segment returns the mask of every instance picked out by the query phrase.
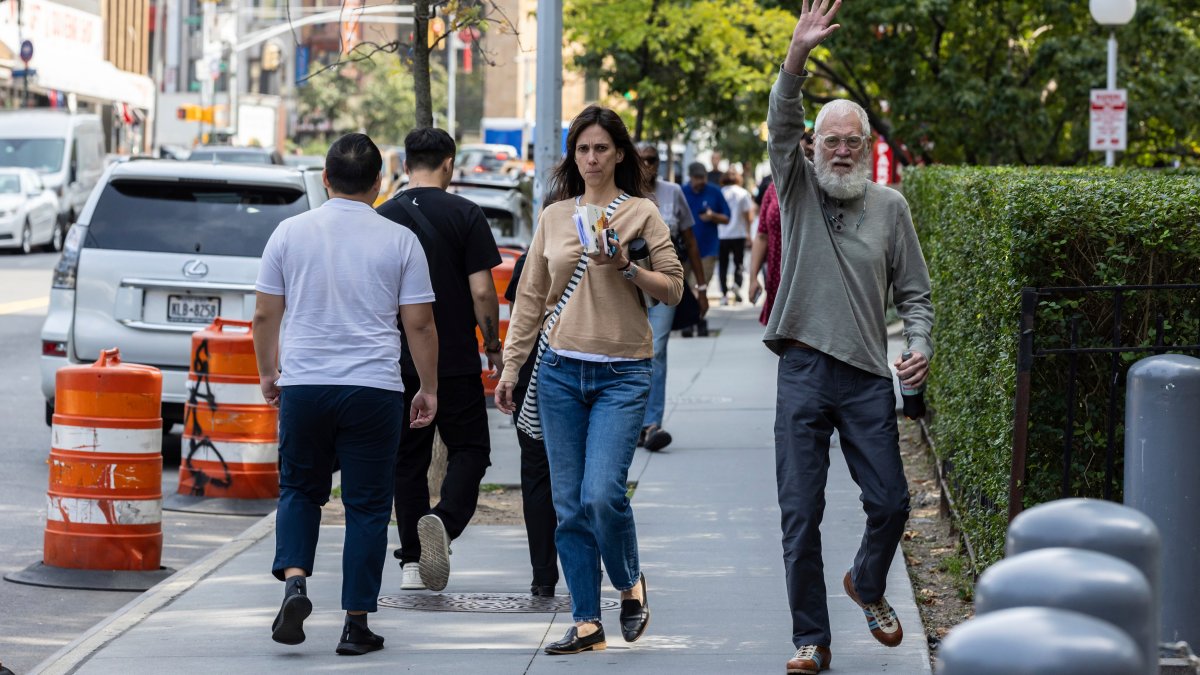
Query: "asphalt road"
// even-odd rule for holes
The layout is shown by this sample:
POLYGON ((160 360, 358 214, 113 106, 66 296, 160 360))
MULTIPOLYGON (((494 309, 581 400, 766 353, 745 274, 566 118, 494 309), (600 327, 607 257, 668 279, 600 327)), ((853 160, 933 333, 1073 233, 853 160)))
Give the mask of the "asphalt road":
MULTIPOLYGON (((44 421, 44 402, 40 387, 40 329, 45 315, 52 271, 58 254, 17 255, 0 252, 0 459, 0 571, 0 577, 42 561, 50 432, 44 421)), ((135 597, 138 593, 53 589, 0 581, 0 663, 20 675, 31 671, 33 667, 135 597)), ((166 511, 163 515, 164 548, 162 564, 177 570, 200 558, 252 525, 257 518, 188 514, 166 511)), ((164 495, 173 494, 178 484, 178 458, 164 466, 164 495)))

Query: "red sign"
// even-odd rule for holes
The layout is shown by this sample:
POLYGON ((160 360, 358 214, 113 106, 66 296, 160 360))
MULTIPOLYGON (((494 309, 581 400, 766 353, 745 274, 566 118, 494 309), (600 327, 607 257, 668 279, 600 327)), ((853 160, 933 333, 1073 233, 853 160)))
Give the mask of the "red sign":
POLYGON ((896 182, 897 175, 893 151, 884 137, 877 137, 874 146, 874 156, 872 180, 877 183, 885 185, 896 182))
POLYGON ((1090 106, 1089 149, 1093 151, 1126 150, 1127 104, 1126 89, 1106 90, 1096 89, 1091 91, 1090 106))

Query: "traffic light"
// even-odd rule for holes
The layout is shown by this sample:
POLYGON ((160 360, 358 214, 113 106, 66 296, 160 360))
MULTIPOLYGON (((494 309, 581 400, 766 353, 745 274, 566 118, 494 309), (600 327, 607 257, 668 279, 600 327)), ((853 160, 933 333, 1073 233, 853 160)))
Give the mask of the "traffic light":
POLYGON ((446 26, 445 21, 440 17, 435 17, 429 20, 428 29, 428 45, 431 49, 440 37, 445 34, 446 26))
POLYGON ((186 104, 178 107, 177 110, 177 119, 185 121, 200 121, 201 119, 202 110, 201 106, 190 104, 186 104))
POLYGON ((200 122, 212 124, 214 119, 214 106, 201 106, 193 104, 186 104, 177 107, 176 113, 177 119, 190 122, 200 122))
POLYGON ((269 42, 263 46, 261 58, 261 69, 264 71, 274 71, 279 68, 281 60, 281 48, 277 43, 269 42))

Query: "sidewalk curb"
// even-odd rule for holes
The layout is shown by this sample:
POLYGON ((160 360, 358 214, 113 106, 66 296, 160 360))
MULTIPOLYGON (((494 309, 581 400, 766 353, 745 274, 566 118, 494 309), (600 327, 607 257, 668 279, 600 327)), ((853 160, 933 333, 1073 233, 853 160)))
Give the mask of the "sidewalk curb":
POLYGON ((97 651, 140 623, 156 611, 166 606, 222 566, 273 532, 275 528, 275 511, 263 517, 232 540, 138 596, 32 669, 34 674, 57 675, 75 672, 81 666, 97 651))

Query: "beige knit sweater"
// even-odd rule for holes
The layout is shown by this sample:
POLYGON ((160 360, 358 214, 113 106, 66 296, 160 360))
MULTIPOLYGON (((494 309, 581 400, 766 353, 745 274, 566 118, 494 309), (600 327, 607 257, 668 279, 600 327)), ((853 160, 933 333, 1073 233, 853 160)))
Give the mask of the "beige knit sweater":
MULTIPOLYGON (((623 278, 615 265, 599 266, 593 262, 589 265, 579 285, 566 305, 549 337, 550 348, 616 357, 641 359, 653 357, 652 332, 636 286, 623 278)), ((504 353, 504 371, 500 381, 516 383, 520 368, 536 345, 542 323, 559 301, 583 251, 572 218, 575 200, 565 200, 546 207, 541 216, 522 273, 510 320, 504 353)), ((670 284, 668 304, 678 304, 683 292, 683 271, 669 234, 656 206, 647 198, 630 198, 618 207, 609 223, 623 248, 638 237, 644 238, 650 249, 653 270, 666 274, 670 284)))

